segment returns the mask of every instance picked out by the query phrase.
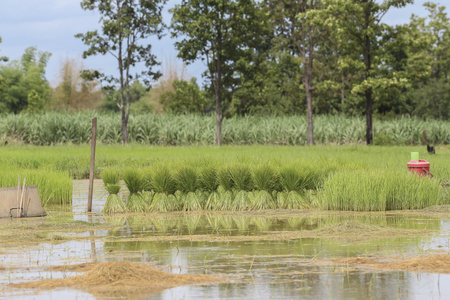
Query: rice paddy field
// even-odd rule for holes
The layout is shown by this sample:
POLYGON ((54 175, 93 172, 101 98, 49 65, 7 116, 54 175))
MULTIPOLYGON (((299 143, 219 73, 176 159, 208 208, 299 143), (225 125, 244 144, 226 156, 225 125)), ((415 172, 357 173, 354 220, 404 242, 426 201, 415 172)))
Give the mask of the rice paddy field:
POLYGON ((425 145, 398 146, 328 145, 310 146, 229 145, 220 147, 196 145, 172 147, 150 146, 139 143, 123 146, 100 143, 97 147, 93 205, 93 213, 87 213, 90 146, 69 144, 53 146, 9 145, 0 147, 0 186, 17 186, 18 176, 27 178, 27 184, 36 184, 48 216, 39 218, 0 219, 0 298, 41 299, 55 298, 80 299, 184 299, 188 298, 249 299, 447 299, 450 295, 450 149, 444 145, 436 146, 436 154, 427 154, 425 145), (409 173, 406 166, 412 152, 420 152, 420 158, 430 162, 433 179, 409 173))

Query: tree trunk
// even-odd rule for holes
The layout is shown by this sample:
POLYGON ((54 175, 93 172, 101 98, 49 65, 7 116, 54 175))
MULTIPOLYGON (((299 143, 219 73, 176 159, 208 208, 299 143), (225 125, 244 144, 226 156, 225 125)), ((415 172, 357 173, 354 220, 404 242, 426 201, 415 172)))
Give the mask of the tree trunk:
MULTIPOLYGON (((367 145, 373 144, 373 130, 372 125, 373 103, 373 91, 371 87, 370 87, 365 90, 366 117, 366 141, 367 145)), ((369 35, 366 33, 364 37, 364 54, 363 52, 365 66, 366 70, 365 71, 365 80, 369 79, 371 75, 370 73, 371 69, 371 43, 369 35)), ((370 11, 366 10, 364 13, 365 21, 365 30, 368 31, 370 24, 370 11)))
POLYGON ((373 136, 372 132, 373 132, 372 124, 373 104, 373 100, 372 95, 373 93, 371 88, 369 88, 365 91, 366 111, 366 141, 367 145, 369 145, 373 144, 373 136))
POLYGON ((313 59, 314 43, 312 35, 312 30, 310 25, 306 25, 303 21, 302 37, 303 51, 302 50, 304 73, 304 80, 303 78, 306 93, 307 115, 307 145, 314 145, 313 125, 312 112, 312 94, 313 86, 312 88, 313 64, 313 59), (306 34, 308 34, 308 44, 306 41, 306 34))
MULTIPOLYGON (((214 86, 215 87, 216 101, 216 130, 217 128, 216 137, 216 143, 219 147, 221 145, 222 137, 222 126, 221 105, 221 94, 220 81, 221 75, 219 70, 216 75, 216 82, 214 86)), ((220 66, 219 69, 220 71, 220 66)))

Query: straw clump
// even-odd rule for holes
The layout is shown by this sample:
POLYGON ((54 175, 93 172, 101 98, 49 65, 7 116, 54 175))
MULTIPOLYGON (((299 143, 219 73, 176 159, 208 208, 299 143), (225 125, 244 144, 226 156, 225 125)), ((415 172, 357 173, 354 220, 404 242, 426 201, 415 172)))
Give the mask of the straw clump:
POLYGON ((128 298, 136 298, 158 292, 164 289, 171 288, 177 286, 191 284, 202 284, 219 282, 223 279, 205 275, 193 274, 181 275, 166 273, 159 270, 146 263, 131 262, 125 261, 118 261, 114 262, 105 262, 99 263, 85 273, 77 276, 63 279, 36 281, 9 285, 16 288, 39 288, 48 289, 60 287, 72 287, 85 290, 99 296, 125 296, 128 298))
POLYGON ((361 267, 367 267, 372 269, 387 270, 404 270, 412 272, 435 273, 443 273, 450 274, 450 254, 441 254, 439 255, 434 255, 420 256, 409 258, 394 257, 376 258, 368 258, 354 257, 334 259, 330 261, 335 263, 361 267))

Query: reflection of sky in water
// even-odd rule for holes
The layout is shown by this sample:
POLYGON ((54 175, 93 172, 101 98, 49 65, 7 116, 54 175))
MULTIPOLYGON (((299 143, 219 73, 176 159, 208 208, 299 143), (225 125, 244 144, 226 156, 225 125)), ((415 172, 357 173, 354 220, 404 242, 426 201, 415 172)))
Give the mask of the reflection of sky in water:
MULTIPOLYGON (((359 222, 402 228, 442 230, 427 237, 406 237, 354 242, 315 238, 306 238, 289 241, 200 242, 196 241, 169 241, 159 242, 132 240, 157 235, 186 235, 211 234, 241 236, 256 234, 261 235, 282 230, 307 230, 324 227, 344 221, 348 218, 342 217, 318 218, 305 220, 301 218, 275 219, 269 222, 255 218, 218 218, 203 216, 194 220, 187 218, 156 219, 132 217, 117 221, 123 227, 116 230, 98 230, 75 234, 93 238, 88 240, 45 244, 23 248, 9 248, 0 253, 0 264, 5 267, 12 266, 20 268, 0 272, 0 281, 3 291, 0 298, 39 299, 94 299, 92 295, 79 291, 64 289, 37 292, 30 290, 16 290, 5 287, 7 283, 74 276, 73 272, 46 271, 44 267, 97 261, 126 260, 151 262, 170 272, 178 274, 193 273, 222 274, 231 278, 231 282, 216 285, 179 287, 170 289, 148 298, 160 299, 333 299, 450 299, 450 274, 422 274, 399 271, 386 272, 366 270, 362 271, 341 271, 345 266, 315 264, 311 259, 347 256, 365 256, 416 255, 428 250, 437 250, 447 254, 450 249, 450 240, 448 236, 450 221, 390 215, 392 216, 350 218, 359 222), (125 237, 129 241, 121 242, 125 237)), ((89 221, 86 212, 88 180, 74 183, 73 209, 75 220, 89 221)), ((100 213, 107 196, 101 181, 96 181, 94 192, 93 212, 100 213)), ((93 221, 104 220, 101 216, 96 216, 93 221)))

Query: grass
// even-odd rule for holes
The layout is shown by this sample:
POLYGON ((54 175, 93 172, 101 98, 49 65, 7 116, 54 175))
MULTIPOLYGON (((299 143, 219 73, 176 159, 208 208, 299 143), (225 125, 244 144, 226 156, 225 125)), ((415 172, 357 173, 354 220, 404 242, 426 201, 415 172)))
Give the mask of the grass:
MULTIPOLYGON (((1 138, 27 144, 39 145, 78 144, 89 143, 91 136, 91 119, 95 116, 99 118, 97 134, 98 142, 105 144, 120 144, 122 139, 121 134, 121 124, 117 114, 88 111, 86 112, 47 112, 35 114, 30 113, 3 115, 0 121, 0 132, 4 133, 1 138)), ((215 141, 215 117, 211 115, 204 116, 200 115, 142 114, 130 115, 128 135, 131 142, 153 145, 167 146, 196 145, 213 145, 215 141)), ((302 115, 298 116, 251 116, 227 118, 223 123, 223 144, 244 145, 307 145, 307 139, 306 117, 302 115)), ((423 120, 418 118, 401 117, 391 120, 374 120, 374 143, 382 145, 417 145, 422 143, 421 135, 422 131, 426 130, 430 142, 434 144, 450 144, 450 122, 435 120, 423 120)), ((315 142, 321 144, 362 144, 365 139, 365 119, 360 117, 348 117, 341 115, 314 115, 315 142)))
MULTIPOLYGON (((96 177, 112 182, 117 182, 118 178, 124 179, 132 195, 146 190, 154 194, 151 199, 140 200, 139 210, 163 211, 207 209, 213 210, 278 208, 376 210, 409 209, 450 203, 448 188, 443 188, 450 180, 450 150, 437 147, 437 155, 427 155, 425 147, 334 146, 295 147, 263 146, 234 146, 212 147, 208 146, 186 147, 151 147, 134 144, 122 146, 100 144, 97 148, 96 177), (431 162, 431 172, 436 176, 431 180, 422 180, 408 175, 406 164, 410 158, 410 152, 421 152, 420 157, 431 162), (198 201, 192 201, 194 195, 199 196, 198 201), (261 190, 268 192, 259 196, 261 190)), ((89 146, 47 146, 12 146, 0 147, 0 184, 4 186, 17 186, 17 176, 27 177, 27 183, 38 183, 38 189, 45 203, 69 203, 72 189, 71 177, 82 178, 84 173, 76 173, 89 165, 89 146)))
POLYGON ((329 177, 324 183, 322 188, 318 191, 317 198, 319 203, 319 207, 323 209, 365 211, 401 210, 420 209, 425 207, 437 205, 442 203, 441 188, 438 181, 428 178, 420 178, 417 176, 406 172, 402 172, 387 170, 353 170, 333 173, 329 177))

